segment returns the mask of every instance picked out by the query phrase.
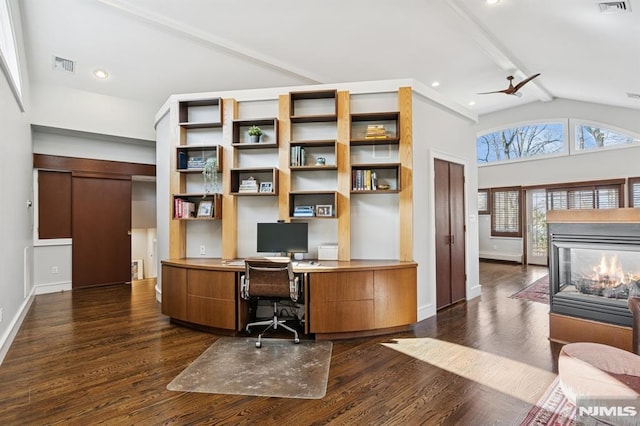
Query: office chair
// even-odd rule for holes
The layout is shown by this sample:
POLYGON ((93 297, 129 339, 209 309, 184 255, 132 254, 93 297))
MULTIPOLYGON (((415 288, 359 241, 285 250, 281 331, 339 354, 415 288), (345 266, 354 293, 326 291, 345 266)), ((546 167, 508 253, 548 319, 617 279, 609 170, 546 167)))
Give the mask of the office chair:
POLYGON ((262 345, 262 335, 271 328, 276 329, 280 327, 294 333, 294 343, 300 343, 297 331, 286 325, 284 320, 278 319, 278 310, 277 306, 278 300, 287 298, 297 303, 299 292, 298 278, 293 274, 291 261, 273 261, 265 259, 245 259, 245 278, 241 284, 241 295, 244 300, 270 299, 273 304, 273 319, 255 322, 247 324, 245 329, 248 333, 251 326, 268 325, 259 335, 255 345, 259 349, 262 345))

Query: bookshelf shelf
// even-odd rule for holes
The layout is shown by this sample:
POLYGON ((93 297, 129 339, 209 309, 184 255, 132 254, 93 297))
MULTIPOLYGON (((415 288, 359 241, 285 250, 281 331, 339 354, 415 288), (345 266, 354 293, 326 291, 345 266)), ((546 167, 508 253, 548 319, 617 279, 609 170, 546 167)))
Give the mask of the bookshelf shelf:
POLYGON ((231 169, 231 179, 230 192, 232 195, 245 196, 278 196, 278 187, 279 171, 277 168, 267 167, 259 167, 257 168, 235 168, 231 169), (241 192, 241 186, 243 182, 251 179, 252 177, 256 182, 256 190, 249 192, 241 192), (264 185, 269 183, 270 191, 266 190, 264 185))
POLYGON ((249 149, 272 148, 278 147, 278 118, 257 118, 259 119, 234 120, 232 124, 232 146, 238 149, 249 149), (253 143, 249 141, 248 131, 250 127, 254 125, 260 127, 263 132, 262 140, 261 142, 253 143))
POLYGON ((192 129, 213 128, 222 126, 222 103, 220 98, 199 100, 179 102, 179 126, 186 129, 192 129))
POLYGON ((222 198, 221 194, 191 193, 186 193, 182 194, 173 194, 173 220, 186 221, 201 221, 222 220, 222 198), (201 201, 211 202, 210 215, 197 217, 201 201), (192 205, 191 209, 187 206, 192 205))
POLYGON ((399 112, 374 112, 370 113, 365 113, 351 114, 351 145, 372 145, 393 144, 397 145, 400 141, 399 112))
POLYGON ((217 165, 217 171, 219 174, 222 170, 222 150, 223 150, 222 146, 216 145, 181 145, 176 147, 176 171, 184 173, 201 173, 204 167, 190 166, 190 160, 199 158, 201 161, 205 161, 210 158, 215 158, 217 165))

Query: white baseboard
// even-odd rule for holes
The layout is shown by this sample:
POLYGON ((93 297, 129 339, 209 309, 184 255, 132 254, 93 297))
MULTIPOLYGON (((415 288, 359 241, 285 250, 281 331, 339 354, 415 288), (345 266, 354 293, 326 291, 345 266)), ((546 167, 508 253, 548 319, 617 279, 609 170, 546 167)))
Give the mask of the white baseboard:
POLYGON ((481 285, 477 285, 470 288, 466 298, 467 300, 471 300, 481 295, 481 285))
POLYGON ((433 304, 430 304, 419 307, 417 312, 418 316, 417 318, 418 322, 422 321, 423 320, 436 315, 436 310, 434 305, 433 304))
POLYGON ((522 254, 503 253, 493 252, 479 252, 479 259, 495 260, 510 261, 520 263, 522 263, 522 254))
POLYGON ((17 334, 28 311, 34 299, 34 292, 32 291, 30 295, 23 302, 4 335, 0 339, 0 363, 1 365, 14 339, 17 334))
POLYGON ((47 294, 65 291, 72 291, 72 282, 59 282, 57 283, 52 283, 40 284, 35 286, 35 295, 47 294))

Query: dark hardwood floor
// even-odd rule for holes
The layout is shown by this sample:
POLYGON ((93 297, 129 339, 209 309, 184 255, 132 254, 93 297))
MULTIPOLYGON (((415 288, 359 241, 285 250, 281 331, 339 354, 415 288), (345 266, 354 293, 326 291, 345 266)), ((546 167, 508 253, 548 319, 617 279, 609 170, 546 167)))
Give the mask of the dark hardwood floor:
POLYGON ((143 282, 127 286, 114 286, 37 296, 0 369, 0 425, 175 424, 282 424, 407 425, 426 424, 499 425, 518 424, 555 376, 559 345, 548 342, 548 305, 508 298, 512 294, 546 273, 546 268, 500 263, 480 262, 482 296, 470 302, 456 305, 416 325, 412 331, 388 336, 334 342, 327 392, 321 400, 289 399, 171 392, 165 386, 216 340, 219 336, 171 324, 160 312, 153 286, 143 282))

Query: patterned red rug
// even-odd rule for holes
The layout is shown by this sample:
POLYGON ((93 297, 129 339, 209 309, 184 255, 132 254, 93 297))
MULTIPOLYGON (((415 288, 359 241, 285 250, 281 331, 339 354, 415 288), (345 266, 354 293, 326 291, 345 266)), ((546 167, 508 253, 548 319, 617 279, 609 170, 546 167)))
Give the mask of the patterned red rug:
POLYGON ((576 408, 565 396, 560 387, 558 378, 557 377, 537 403, 529 412, 525 418, 520 424, 520 426, 540 425, 551 426, 577 426, 578 424, 575 419, 576 415, 576 408))
POLYGON ((548 304, 549 302, 549 276, 545 275, 523 289, 510 296, 510 298, 514 298, 527 300, 537 302, 548 304))

